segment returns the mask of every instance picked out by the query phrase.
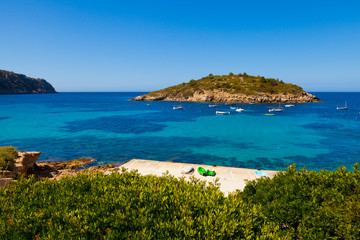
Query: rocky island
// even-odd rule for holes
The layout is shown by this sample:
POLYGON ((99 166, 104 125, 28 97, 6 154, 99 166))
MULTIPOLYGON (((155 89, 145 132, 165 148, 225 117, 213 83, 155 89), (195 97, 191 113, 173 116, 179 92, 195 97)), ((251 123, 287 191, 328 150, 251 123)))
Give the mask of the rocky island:
POLYGON ((236 103, 299 103, 320 102, 320 99, 306 92, 299 86, 281 81, 273 78, 266 78, 262 76, 252 76, 245 73, 235 74, 231 73, 228 75, 209 75, 200 79, 177 85, 136 97, 130 101, 180 101, 203 102, 236 103))
POLYGON ((56 93, 54 87, 44 79, 36 78, 32 78, 25 76, 25 75, 3 70, 0 70, 0 94, 27 94, 50 93, 56 93))

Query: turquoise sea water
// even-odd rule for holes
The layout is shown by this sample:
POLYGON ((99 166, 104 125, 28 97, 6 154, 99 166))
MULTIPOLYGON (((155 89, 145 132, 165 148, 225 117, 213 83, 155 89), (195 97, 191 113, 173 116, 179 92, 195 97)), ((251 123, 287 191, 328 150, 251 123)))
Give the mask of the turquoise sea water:
MULTIPOLYGON (((320 103, 296 104, 294 108, 286 108, 284 112, 269 116, 265 115, 270 104, 241 104, 237 106, 247 109, 243 114, 232 111, 230 115, 215 115, 216 109, 210 108, 204 103, 183 103, 184 111, 172 111, 173 102, 131 102, 127 100, 143 93, 61 93, 57 94, 33 95, 0 95, 0 145, 14 145, 20 150, 43 152, 39 160, 67 160, 87 156, 97 160, 96 165, 114 162, 123 162, 134 158, 240 167, 284 170, 289 164, 296 163, 298 167, 305 167, 312 170, 326 169, 333 170, 340 166, 352 167, 354 163, 360 162, 360 93, 313 93, 324 101, 320 103), (350 109, 346 111, 335 110, 337 105, 343 105, 346 100, 350 109)), ((219 105, 218 110, 230 110, 229 105, 219 105)))

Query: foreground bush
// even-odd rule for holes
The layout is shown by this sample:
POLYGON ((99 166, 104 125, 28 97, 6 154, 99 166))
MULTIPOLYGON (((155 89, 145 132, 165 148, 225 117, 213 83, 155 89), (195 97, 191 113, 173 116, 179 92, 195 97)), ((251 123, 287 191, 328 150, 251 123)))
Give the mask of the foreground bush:
POLYGON ((256 205, 261 205, 261 211, 272 223, 278 223, 282 230, 281 232, 286 235, 290 234, 295 239, 360 239, 360 172, 356 163, 352 172, 347 171, 345 167, 338 168, 337 171, 329 172, 323 170, 319 172, 305 170, 297 171, 295 165, 288 168, 286 172, 279 172, 272 180, 264 178, 254 181, 248 183, 242 194, 244 201, 251 206, 256 205))
POLYGON ((243 192, 238 191, 226 198, 215 185, 206 186, 204 182, 194 179, 190 182, 167 175, 161 177, 151 176, 140 176, 137 172, 114 173, 112 175, 96 174, 91 175, 81 174, 71 178, 64 178, 58 181, 27 179, 21 178, 8 189, 0 189, 0 239, 173 239, 186 239, 190 238, 203 239, 360 239, 360 172, 356 164, 352 173, 341 167, 335 172, 322 171, 318 172, 304 170, 298 171, 295 166, 289 167, 286 172, 279 172, 273 179, 263 178, 248 183, 243 192))
POLYGON ((17 149, 11 146, 6 146, 4 147, 0 147, 0 170, 13 170, 15 162, 14 161, 15 159, 18 155, 17 149))
POLYGON ((205 239, 277 239, 279 228, 277 224, 269 222, 263 214, 259 205, 246 205, 238 195, 234 194, 226 198, 215 185, 207 186, 194 178, 191 183, 166 175, 162 177, 150 176, 141 176, 135 172, 125 173, 114 173, 110 175, 99 174, 91 175, 81 174, 71 178, 64 178, 57 182, 48 180, 37 181, 33 178, 27 179, 20 179, 8 189, 0 189, 0 239, 146 239, 186 239, 190 238, 205 239))

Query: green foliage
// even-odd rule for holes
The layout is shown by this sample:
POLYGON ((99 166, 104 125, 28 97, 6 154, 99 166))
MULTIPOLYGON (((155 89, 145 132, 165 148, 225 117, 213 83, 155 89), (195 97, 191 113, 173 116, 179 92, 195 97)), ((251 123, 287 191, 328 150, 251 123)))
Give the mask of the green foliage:
POLYGON ((162 177, 152 176, 140 176, 136 171, 116 173, 110 175, 98 174, 91 175, 81 174, 71 178, 64 178, 59 181, 42 180, 38 181, 31 177, 29 179, 21 178, 7 189, 0 189, 0 239, 129 239, 186 239, 190 238, 205 239, 360 239, 360 172, 356 163, 352 172, 343 167, 333 172, 323 171, 317 172, 304 169, 298 171, 295 165, 288 168, 286 172, 279 172, 273 179, 263 178, 248 182, 243 192, 239 191, 226 197, 220 192, 216 183, 208 185, 201 181, 193 178, 189 182, 166 174, 162 177))
POLYGON ((11 146, 3 146, 5 147, 0 147, 0 170, 13 170, 14 166, 14 161, 15 159, 18 155, 17 149, 11 146))
POLYGON ((305 170, 297 171, 295 165, 288 168, 286 172, 280 172, 271 180, 266 178, 262 178, 257 181, 252 181, 248 183, 242 194, 243 200, 249 204, 261 205, 261 211, 271 222, 279 224, 284 234, 291 234, 296 239, 359 239, 360 237, 360 174, 357 163, 353 172, 347 171, 345 167, 340 167, 337 171, 329 172, 323 170, 319 172, 305 170))
POLYGON ((59 181, 42 180, 37 182, 34 178, 20 179, 8 189, 0 189, 0 239, 142 239, 193 239, 274 239, 279 238, 277 224, 268 222, 262 213, 259 205, 247 205, 235 194, 225 197, 215 184, 207 185, 203 182, 193 178, 190 182, 167 175, 161 177, 151 176, 140 176, 136 171, 106 175, 102 174, 90 175, 81 174, 71 178, 64 178, 59 181))
POLYGON ((229 75, 216 75, 210 74, 207 76, 197 80, 192 79, 189 83, 184 83, 157 91, 148 94, 154 96, 164 94, 175 97, 184 97, 186 98, 192 96, 195 91, 215 90, 215 89, 224 91, 235 94, 240 93, 248 95, 256 95, 260 93, 273 94, 284 94, 288 93, 297 94, 301 93, 304 90, 300 87, 292 84, 288 84, 273 78, 266 78, 262 76, 251 76, 245 73, 236 75, 230 72, 229 75))

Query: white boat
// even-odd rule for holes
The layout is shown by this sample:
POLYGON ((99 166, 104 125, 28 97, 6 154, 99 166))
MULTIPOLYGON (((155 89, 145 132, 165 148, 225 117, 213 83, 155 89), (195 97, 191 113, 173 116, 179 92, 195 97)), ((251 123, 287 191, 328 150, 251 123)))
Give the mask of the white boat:
POLYGON ((344 106, 337 106, 336 110, 337 109, 338 110, 348 110, 347 103, 346 101, 344 106))
POLYGON ((279 102, 279 107, 273 107, 268 110, 270 112, 280 112, 284 111, 284 108, 281 107, 279 102))
POLYGON ((230 109, 234 110, 238 108, 237 107, 231 106, 230 105, 230 109))
POLYGON ((271 108, 267 111, 272 112, 281 112, 285 109, 281 108, 271 108))
POLYGON ((183 110, 185 109, 181 106, 181 102, 180 101, 180 105, 175 105, 173 106, 173 110, 183 110))
POLYGON ((286 105, 284 106, 286 107, 296 107, 292 104, 288 104, 286 105))
POLYGON ((216 111, 216 115, 230 115, 230 111, 216 111))
POLYGON ((245 110, 246 109, 238 108, 237 107, 236 112, 244 112, 245 110))
POLYGON ((217 107, 219 105, 213 104, 211 105, 208 106, 210 107, 217 107))

